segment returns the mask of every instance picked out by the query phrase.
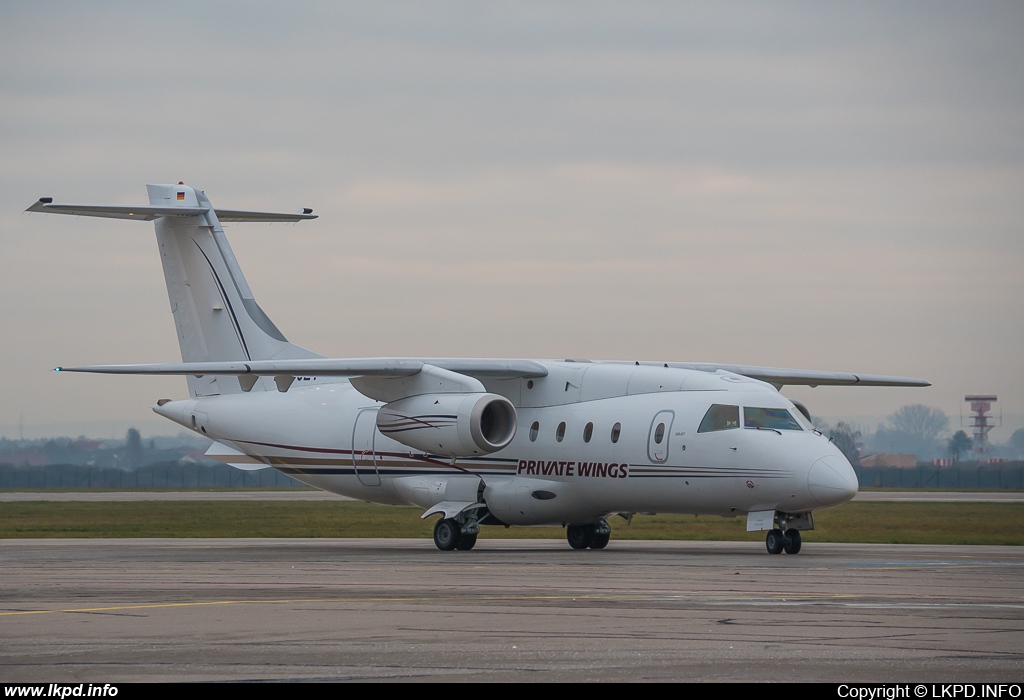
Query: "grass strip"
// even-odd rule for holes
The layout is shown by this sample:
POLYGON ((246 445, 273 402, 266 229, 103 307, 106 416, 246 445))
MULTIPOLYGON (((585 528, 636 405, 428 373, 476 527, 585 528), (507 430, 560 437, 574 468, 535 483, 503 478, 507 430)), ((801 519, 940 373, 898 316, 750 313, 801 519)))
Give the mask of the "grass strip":
MULTIPOLYGON (((21 502, 0 504, 0 539, 24 538, 281 537, 431 537, 434 519, 420 520, 420 508, 382 506, 354 501, 293 502, 277 501, 219 502, 21 502)), ((879 543, 1024 545, 1024 503, 912 503, 860 502, 815 512, 816 530, 805 534, 805 541, 879 543)), ((618 517, 611 519, 614 540, 687 540, 760 541, 765 533, 747 533, 744 517, 667 515, 636 516, 630 525, 618 517)), ((480 538, 563 539, 564 529, 551 527, 482 527, 480 538)))

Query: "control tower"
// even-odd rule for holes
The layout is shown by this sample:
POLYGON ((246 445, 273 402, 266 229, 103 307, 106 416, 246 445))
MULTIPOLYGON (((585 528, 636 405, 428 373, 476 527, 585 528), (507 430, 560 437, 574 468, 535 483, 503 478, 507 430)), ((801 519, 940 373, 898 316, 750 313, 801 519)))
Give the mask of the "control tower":
MULTIPOLYGON (((972 414, 969 418, 970 422, 967 427, 971 427, 973 432, 974 452, 980 456, 988 453, 988 433, 994 427, 1001 425, 1001 414, 998 424, 993 422, 994 417, 989 415, 993 404, 997 402, 997 396, 990 394, 973 394, 965 396, 965 402, 969 403, 972 414)), ((963 418, 960 422, 963 426, 963 418)))

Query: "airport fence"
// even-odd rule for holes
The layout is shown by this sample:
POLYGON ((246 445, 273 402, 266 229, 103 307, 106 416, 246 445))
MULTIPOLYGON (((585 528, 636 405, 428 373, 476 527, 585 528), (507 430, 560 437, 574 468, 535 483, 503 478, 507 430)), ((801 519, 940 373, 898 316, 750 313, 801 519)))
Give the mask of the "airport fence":
POLYGON ((175 461, 148 465, 135 470, 124 470, 113 468, 70 465, 20 466, 0 464, 0 489, 55 489, 78 488, 123 489, 172 488, 276 488, 299 487, 304 485, 288 476, 270 468, 256 471, 242 471, 226 465, 184 464, 175 461))
POLYGON ((1017 461, 991 465, 963 464, 951 466, 940 466, 920 464, 916 467, 909 468, 889 467, 854 467, 861 487, 938 489, 953 488, 985 489, 991 490, 1024 488, 1024 462, 1017 461))

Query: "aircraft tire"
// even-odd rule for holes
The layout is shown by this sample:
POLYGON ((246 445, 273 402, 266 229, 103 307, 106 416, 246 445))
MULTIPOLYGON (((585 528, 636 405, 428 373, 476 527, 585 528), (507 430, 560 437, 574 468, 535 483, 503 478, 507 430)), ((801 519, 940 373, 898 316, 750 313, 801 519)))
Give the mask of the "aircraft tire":
POLYGON ((457 543, 455 549, 462 551, 467 551, 473 549, 477 541, 478 533, 472 534, 461 534, 457 543))
POLYGON ((768 532, 766 539, 766 549, 769 554, 778 554, 782 552, 784 547, 782 531, 776 528, 768 532))
POLYGON ((589 545, 591 549, 599 550, 605 548, 609 542, 611 533, 609 532, 602 534, 594 533, 591 538, 590 545, 589 545))
POLYGON ((567 540, 569 545, 574 549, 581 550, 590 547, 593 539, 593 525, 569 525, 567 528, 567 540))
POLYGON ((800 531, 795 529, 788 529, 785 533, 785 538, 786 542, 784 546, 784 551, 788 554, 797 554, 800 552, 802 544, 802 537, 800 531))
POLYGON ((457 548, 461 537, 461 529, 456 521, 452 519, 441 519, 435 524, 433 536, 435 544, 440 551, 451 551, 457 548))

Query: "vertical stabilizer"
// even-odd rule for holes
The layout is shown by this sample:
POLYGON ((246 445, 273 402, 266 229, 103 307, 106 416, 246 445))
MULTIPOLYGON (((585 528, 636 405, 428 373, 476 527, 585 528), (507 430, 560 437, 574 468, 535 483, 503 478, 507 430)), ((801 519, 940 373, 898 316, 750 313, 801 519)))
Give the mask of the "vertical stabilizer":
MULTIPOLYGON (((147 185, 151 205, 157 207, 178 207, 204 210, 200 215, 155 217, 156 235, 183 362, 264 360, 314 358, 318 355, 290 343, 257 304, 226 238, 215 211, 204 193, 185 185, 152 185, 147 185)), ((188 376, 190 394, 195 397, 241 392, 241 388, 234 377, 188 376)), ((254 389, 275 389, 271 379, 261 378, 254 389)))

